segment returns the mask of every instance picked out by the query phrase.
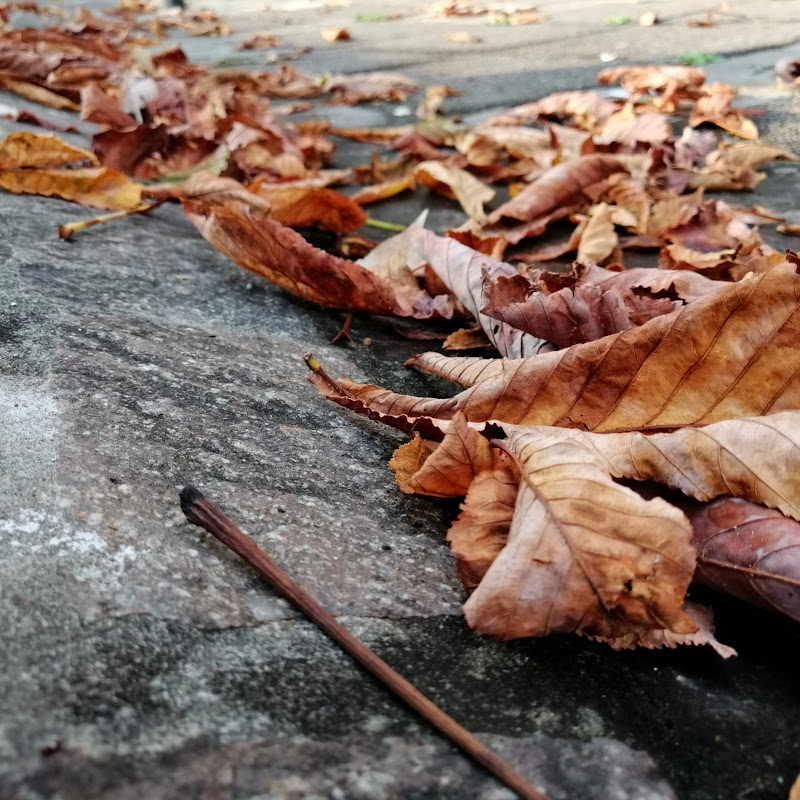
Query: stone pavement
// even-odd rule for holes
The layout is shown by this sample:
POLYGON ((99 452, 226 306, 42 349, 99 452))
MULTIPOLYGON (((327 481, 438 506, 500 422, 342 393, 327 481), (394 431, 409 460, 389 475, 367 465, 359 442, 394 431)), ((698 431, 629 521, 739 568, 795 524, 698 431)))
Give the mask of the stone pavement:
MULTIPOLYGON (((783 800, 800 766, 800 629, 794 624, 716 597, 718 636, 740 654, 726 663, 706 649, 620 653, 573 636, 496 644, 469 631, 460 615, 461 592, 444 536, 457 504, 400 494, 385 463, 401 437, 325 402, 306 382, 302 354, 312 349, 332 372, 420 394, 450 393, 449 385, 401 368, 420 345, 401 339, 386 320, 356 320, 357 345, 341 349, 328 344, 345 317, 293 298, 238 268, 204 242, 176 207, 89 230, 66 243, 55 236, 59 222, 92 216, 92 211, 57 200, 1 194, 0 199, 0 743, 0 797, 4 800, 208 800, 508 798, 512 797, 400 705, 212 538, 185 523, 177 503, 178 488, 191 480, 213 498, 351 629, 442 706, 548 792, 554 800, 783 800)), ((800 2, 730 3, 743 20, 697 30, 678 24, 696 5, 680 0, 658 4, 544 3, 552 24, 481 30, 486 46, 443 45, 441 21, 353 22, 360 5, 324 12, 306 3, 275 2, 262 17, 233 6, 234 39, 260 29, 278 31, 287 49, 309 41, 315 50, 294 64, 311 72, 399 66, 418 78, 447 81, 470 92, 447 107, 476 115, 486 109, 592 83, 600 51, 628 48, 619 58, 671 58, 687 50, 730 52, 769 45, 784 49, 741 54, 709 67, 709 74, 748 85, 748 103, 765 107, 764 137, 800 152, 797 95, 774 90, 770 66, 796 35, 800 2), (673 22, 660 28, 607 30, 603 19, 657 7, 673 22), (325 45, 317 40, 320 25, 345 24, 357 38, 348 45, 325 45)), ((796 165, 778 162, 757 192, 735 195, 737 203, 759 202, 800 222, 796 165)), ((339 124, 368 125, 400 121, 393 106, 320 107, 339 124)), ((431 198, 421 191, 401 203, 385 204, 376 215, 408 222, 431 198)), ((232 55, 229 39, 187 40, 193 58, 222 59, 232 55)), ((433 226, 439 230, 462 219, 451 207, 434 202, 433 226)), ((366 151, 343 143, 337 162, 354 164, 366 151)), ((363 3, 373 13, 406 3, 363 3)), ((469 18, 446 24, 458 30, 479 26, 469 18)), ((0 103, 28 106, 9 94, 0 103)))

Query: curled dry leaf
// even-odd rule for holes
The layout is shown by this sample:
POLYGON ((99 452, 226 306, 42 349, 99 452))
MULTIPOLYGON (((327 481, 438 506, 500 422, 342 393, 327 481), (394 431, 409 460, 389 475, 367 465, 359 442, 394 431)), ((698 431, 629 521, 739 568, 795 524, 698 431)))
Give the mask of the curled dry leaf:
POLYGON ((618 249, 619 239, 616 233, 612 207, 605 203, 601 203, 591 210, 587 223, 580 233, 577 254, 577 260, 582 263, 593 263, 602 264, 618 249))
POLYGON ((432 297, 422 290, 411 287, 395 287, 374 272, 357 263, 337 257, 315 248, 299 234, 258 212, 239 204, 214 205, 196 200, 183 200, 183 207, 186 214, 207 241, 242 267, 262 276, 291 293, 325 306, 383 314, 424 318, 436 316, 451 317, 454 312, 452 301, 446 296, 432 297))
POLYGON ((487 305, 483 312, 510 325, 561 347, 568 347, 578 343, 592 341, 607 335, 627 330, 657 316, 670 313, 680 306, 679 302, 665 298, 655 298, 646 293, 638 294, 629 288, 623 292, 613 286, 603 287, 588 284, 565 288, 551 294, 540 292, 530 293, 530 284, 523 280, 515 282, 513 278, 505 281, 501 278, 492 284, 487 295, 487 305))
POLYGON ((610 117, 618 110, 620 103, 592 91, 567 91, 549 95, 537 101, 517 106, 491 118, 490 123, 494 125, 516 125, 527 122, 535 122, 545 118, 568 121, 584 130, 591 131, 610 117))
POLYGON ((462 96, 462 92, 444 84, 437 84, 426 87, 424 96, 416 111, 417 118, 423 120, 427 120, 436 119, 442 104, 447 97, 456 96, 462 96))
POLYGON ((481 328, 477 327, 462 328, 448 335, 442 344, 442 349, 447 350, 492 349, 494 346, 481 328))
POLYGON ((659 498, 647 501, 633 491, 614 482, 592 451, 548 428, 533 428, 513 433, 504 445, 515 458, 521 476, 514 514, 507 542, 463 607, 468 623, 478 631, 502 639, 575 631, 612 638, 625 635, 632 629, 665 629, 684 634, 694 632, 698 627, 680 608, 696 562, 690 542, 691 529, 683 513, 659 498))
POLYGON ((489 215, 490 232, 501 232, 510 243, 516 243, 527 236, 541 233, 550 222, 568 215, 578 207, 586 202, 585 190, 616 172, 628 172, 623 163, 614 157, 590 155, 552 167, 513 198, 489 215))
POLYGON ((108 94, 96 84, 90 84, 81 88, 81 119, 97 123, 112 128, 126 128, 136 126, 136 119, 124 112, 119 101, 108 94))
POLYGON ((518 494, 519 478, 514 469, 509 467, 482 471, 478 473, 470 485, 459 516, 452 524, 447 535, 447 539, 457 560, 458 575, 467 593, 471 593, 480 582, 507 542, 518 494))
POLYGON ((250 191, 233 179, 219 176, 212 173, 199 172, 190 176, 180 183, 172 184, 168 183, 149 186, 144 189, 144 193, 151 197, 162 199, 170 198, 177 199, 192 199, 201 200, 208 203, 221 204, 239 202, 265 212, 270 212, 270 203, 258 194, 250 191))
POLYGON ((71 145, 50 134, 37 134, 26 131, 17 131, 9 134, 0 144, 0 169, 11 169, 25 167, 53 167, 80 164, 95 166, 100 164, 93 153, 71 145))
POLYGON ((800 278, 793 264, 783 263, 764 274, 748 278, 700 298, 673 314, 658 317, 637 328, 563 350, 517 360, 499 359, 449 358, 435 354, 423 355, 408 362, 471 386, 450 400, 405 396, 348 381, 339 382, 346 393, 374 415, 388 414, 409 426, 422 419, 448 419, 461 410, 472 423, 493 420, 529 425, 554 425, 603 432, 675 427, 800 408, 800 278))
POLYGON ((776 230, 781 233, 786 235, 795 236, 800 236, 800 224, 796 223, 790 223, 786 224, 782 224, 777 226, 776 230))
POLYGON ((687 511, 693 528, 698 561, 695 580, 763 608, 785 614, 800 622, 800 524, 778 512, 739 498, 724 498, 687 511))
POLYGON ((458 167, 447 165, 440 161, 424 161, 417 166, 414 174, 417 182, 436 192, 456 199, 470 218, 480 223, 486 221, 486 216, 483 206, 494 198, 496 192, 468 172, 458 167))
POLYGON ((632 103, 627 103, 624 107, 607 119, 594 138, 595 142, 599 144, 617 143, 633 147, 640 143, 653 144, 662 144, 672 136, 672 130, 666 115, 657 111, 636 114, 632 103))
POLYGON ((330 76, 325 82, 324 87, 327 92, 333 94, 332 102, 338 103, 355 104, 370 100, 382 100, 396 102, 405 100, 409 94, 416 92, 417 86, 416 82, 402 74, 387 72, 371 72, 330 76))
POLYGON ((483 42, 483 38, 474 34, 464 31, 459 32, 454 32, 449 34, 445 37, 445 41, 460 43, 476 44, 483 42))

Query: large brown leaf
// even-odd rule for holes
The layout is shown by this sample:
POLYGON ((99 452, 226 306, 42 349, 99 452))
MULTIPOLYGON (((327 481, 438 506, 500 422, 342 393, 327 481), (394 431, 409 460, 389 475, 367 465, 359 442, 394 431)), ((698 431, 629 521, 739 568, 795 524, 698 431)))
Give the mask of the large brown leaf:
POLYGON ((695 580, 761 607, 785 614, 800 622, 800 523, 777 512, 738 498, 725 498, 689 511, 689 517, 693 527, 698 560, 695 580))
POLYGON ((424 318, 434 316, 453 316, 453 305, 448 296, 432 297, 422 290, 396 288, 377 274, 354 262, 337 257, 313 247, 301 235, 273 220, 258 211, 237 203, 217 205, 189 199, 183 201, 184 211, 206 240, 242 267, 262 276, 294 294, 322 305, 358 311, 424 318))
POLYGON ((590 155, 552 167, 518 194, 489 215, 490 231, 502 231, 509 243, 516 243, 527 236, 538 234, 551 222, 567 216, 586 202, 586 190, 614 173, 627 171, 625 165, 615 157, 590 155))
POLYGON ((341 388, 378 415, 388 413, 407 424, 424 417, 448 419, 461 409, 471 422, 494 420, 531 425, 555 425, 603 432, 674 427, 800 408, 800 278, 794 265, 786 262, 759 276, 751 277, 694 301, 676 313, 656 318, 637 328, 564 350, 516 360, 449 359, 435 354, 418 358, 413 362, 445 375, 479 374, 479 382, 455 397, 445 400, 404 396, 347 381, 338 382, 341 388))
POLYGON ((521 476, 514 514, 506 545, 498 555, 463 608, 468 622, 475 629, 502 639, 544 635, 556 631, 577 631, 613 638, 637 629, 666 629, 679 633, 691 633, 698 628, 681 608, 694 567, 694 551, 690 544, 691 528, 683 513, 659 498, 647 501, 631 490, 614 482, 594 453, 555 429, 535 428, 513 433, 507 440, 507 449, 516 456, 521 476))

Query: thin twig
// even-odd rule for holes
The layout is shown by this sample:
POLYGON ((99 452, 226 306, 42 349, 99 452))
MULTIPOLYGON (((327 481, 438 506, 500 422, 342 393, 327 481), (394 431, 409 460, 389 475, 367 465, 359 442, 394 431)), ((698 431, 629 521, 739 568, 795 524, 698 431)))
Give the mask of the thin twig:
POLYGON ((205 529, 242 558, 269 581, 278 592, 291 602, 343 649, 382 683, 464 751, 468 755, 525 800, 549 800, 546 796, 516 772, 508 764, 437 706, 357 638, 285 572, 246 534, 224 515, 218 506, 189 484, 180 493, 181 508, 188 521, 205 529))

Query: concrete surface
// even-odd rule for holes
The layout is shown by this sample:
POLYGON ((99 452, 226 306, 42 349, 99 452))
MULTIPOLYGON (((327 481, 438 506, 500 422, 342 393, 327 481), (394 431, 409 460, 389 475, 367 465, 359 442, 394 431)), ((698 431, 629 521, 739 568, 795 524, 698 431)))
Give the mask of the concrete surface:
MULTIPOLYGON (((419 349, 382 320, 356 320, 358 344, 342 349, 328 344, 344 317, 296 300, 235 266, 205 244, 176 207, 84 232, 67 244, 56 237, 57 223, 92 216, 91 211, 58 200, 2 194, 0 198, 0 736, 0 797, 11 800, 348 799, 508 798, 512 797, 388 695, 217 542, 184 522, 176 500, 179 488, 190 480, 212 497, 347 625, 450 713, 493 746, 556 800, 779 800, 800 770, 799 626, 715 597, 719 638, 740 652, 727 663, 705 649, 618 653, 572 636, 498 644, 472 634, 460 617, 461 593, 444 536, 457 504, 401 495, 385 463, 401 437, 323 401, 306 382, 302 354, 310 348, 333 372, 418 393, 450 392, 443 383, 402 369, 402 361, 419 349)), ((298 3, 273 3, 262 28, 279 32, 287 48, 313 40, 314 51, 294 64, 314 72, 400 65, 420 79, 446 79, 470 92, 447 107, 478 116, 493 107, 534 99, 552 90, 591 85, 598 53, 627 41, 626 60, 700 49, 719 52, 791 43, 800 2, 731 3, 745 18, 717 28, 691 29, 678 24, 695 4, 540 3, 554 21, 540 26, 481 30, 486 48, 424 47, 428 24, 439 31, 478 27, 476 20, 353 23, 361 4, 326 12, 298 3), (606 30, 603 19, 659 7, 670 22, 659 29, 606 30), (346 24, 357 38, 343 47, 315 40, 323 24, 346 24)), ((749 85, 747 102, 769 110, 759 121, 768 139, 800 151, 797 95, 774 90, 770 70, 777 51, 757 50, 716 63, 708 72, 749 85)), ((778 163, 758 192, 735 195, 738 203, 759 202, 800 222, 796 165, 778 163)), ((340 124, 367 125, 397 121, 396 107, 321 107, 340 124)), ((431 198, 421 191, 399 203, 381 205, 380 216, 408 222, 431 198)), ((229 39, 191 40, 186 44, 195 57, 218 59, 232 54, 229 39)), ((261 27, 239 4, 231 4, 236 38, 261 27)), ((461 218, 450 206, 434 202, 433 226, 441 230, 461 218)), ((342 142, 338 163, 363 161, 365 151, 342 142)), ((800 242, 766 232, 776 246, 800 242)), ((403 5, 371 3, 370 12, 403 5)), ((29 105, 5 94, 2 103, 29 105)))

